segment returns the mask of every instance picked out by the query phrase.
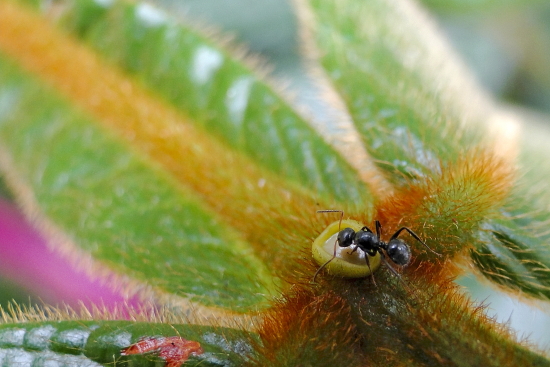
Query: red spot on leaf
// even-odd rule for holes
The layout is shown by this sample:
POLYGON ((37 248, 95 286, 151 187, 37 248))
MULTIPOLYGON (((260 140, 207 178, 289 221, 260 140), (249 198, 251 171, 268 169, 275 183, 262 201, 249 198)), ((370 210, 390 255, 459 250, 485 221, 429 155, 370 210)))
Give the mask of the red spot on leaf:
POLYGON ((172 337, 146 337, 135 343, 121 350, 121 355, 141 354, 151 352, 158 352, 160 358, 164 359, 166 362, 165 367, 178 367, 186 361, 190 355, 199 355, 205 352, 204 351, 198 342, 185 339, 177 336, 172 337))

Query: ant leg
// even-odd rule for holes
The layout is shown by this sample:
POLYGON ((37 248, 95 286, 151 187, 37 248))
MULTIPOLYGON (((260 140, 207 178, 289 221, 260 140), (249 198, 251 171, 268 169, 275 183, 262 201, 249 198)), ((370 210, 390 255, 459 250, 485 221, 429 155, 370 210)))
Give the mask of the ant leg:
POLYGON ((312 283, 314 284, 316 280, 316 278, 320 271, 326 267, 335 257, 334 255, 332 258, 325 263, 320 267, 318 269, 315 273, 313 279, 312 278, 312 283))
POLYGON ((366 262, 370 272, 373 283, 377 288, 376 280, 375 282, 374 274, 371 268, 369 259, 369 255, 365 252, 365 256, 366 262))
MULTIPOLYGON (((338 240, 337 238, 334 245, 333 255, 331 259, 330 259, 326 262, 316 271, 312 280, 312 283, 315 283, 316 278, 320 271, 326 267, 336 256, 336 252, 338 240)), ((320 210, 316 212, 319 213, 323 213, 340 212, 341 214, 340 220, 339 223, 338 233, 340 232, 341 228, 341 223, 343 218, 344 212, 340 210, 320 210)))
POLYGON ((400 274, 396 271, 386 259, 385 255, 380 251, 379 252, 381 256, 381 257, 385 264, 396 277, 401 278, 400 274))
POLYGON ((380 255, 386 266, 399 280, 403 285, 406 290, 410 293, 411 293, 411 290, 410 289, 404 281, 401 276, 391 265, 386 259, 385 255, 381 252, 383 251, 379 251, 380 255))
POLYGON ((333 256, 326 262, 320 267, 318 269, 315 273, 313 279, 312 278, 312 283, 315 283, 316 278, 320 271, 326 267, 331 261, 333 261, 336 256, 336 252, 338 240, 336 240, 334 246, 333 256))
POLYGON ((377 220, 375 221, 376 229, 376 233, 378 237, 379 241, 381 239, 382 231, 382 227, 379 221, 377 220))
POLYGON ((414 238, 430 251, 438 256, 443 256, 433 250, 426 244, 421 240, 417 234, 407 227, 402 227, 394 233, 390 239, 390 241, 398 237, 400 233, 404 230, 405 230, 414 238))

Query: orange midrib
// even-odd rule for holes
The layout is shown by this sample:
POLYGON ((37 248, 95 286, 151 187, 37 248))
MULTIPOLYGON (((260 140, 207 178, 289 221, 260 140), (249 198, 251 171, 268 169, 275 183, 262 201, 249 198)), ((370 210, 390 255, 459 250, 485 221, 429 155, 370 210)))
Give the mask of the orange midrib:
POLYGON ((282 262, 281 250, 272 245, 274 239, 280 238, 281 227, 289 232, 310 235, 317 209, 326 207, 307 192, 256 166, 248 157, 231 150, 199 128, 193 126, 189 119, 149 93, 121 72, 103 62, 88 48, 54 27, 50 22, 24 7, 8 1, 0 1, 0 50, 17 61, 20 66, 55 88, 73 103, 89 113, 101 127, 118 135, 134 150, 160 165, 184 187, 193 191, 224 221, 238 230, 253 246, 257 255, 274 266, 273 259, 277 258, 282 262))
POLYGON ((234 208, 234 201, 256 199, 255 206, 269 206, 273 203, 289 202, 289 196, 305 205, 318 208, 308 194, 277 179, 273 174, 261 169, 246 157, 231 150, 192 124, 188 118, 154 97, 116 69, 103 63, 92 51, 53 27, 49 22, 30 11, 9 2, 0 2, 0 49, 18 61, 19 65, 51 84, 74 103, 93 115, 102 126, 120 135, 137 151, 159 163, 183 184, 194 190, 215 208, 220 207, 220 201, 234 208), (258 200, 258 193, 254 193, 260 180, 266 184, 260 189, 263 200, 258 200))

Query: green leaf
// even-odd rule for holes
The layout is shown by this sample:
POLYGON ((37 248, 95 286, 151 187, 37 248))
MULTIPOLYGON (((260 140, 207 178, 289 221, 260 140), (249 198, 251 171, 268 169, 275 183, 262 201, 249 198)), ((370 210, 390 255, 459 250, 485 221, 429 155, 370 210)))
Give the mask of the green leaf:
POLYGON ((536 297, 550 299, 550 267, 546 264, 550 264, 550 254, 544 242, 540 243, 543 237, 535 237, 525 232, 522 225, 516 225, 516 228, 510 228, 510 222, 500 223, 494 221, 483 229, 488 232, 480 235, 481 239, 486 242, 471 254, 475 264, 487 278, 498 284, 504 285, 513 289, 517 289, 536 297))
POLYGON ((546 182, 550 174, 550 167, 547 161, 549 132, 547 128, 538 121, 525 115, 531 125, 524 125, 519 160, 518 182, 502 210, 503 219, 492 220, 485 224, 481 235, 482 245, 472 252, 472 259, 481 272, 494 282, 515 290, 519 290, 537 298, 550 300, 550 255, 548 225, 550 215, 547 208, 550 203, 546 182))
MULTIPOLYGON (((101 129, 80 111, 70 105, 53 90, 38 83, 2 58, 0 64, 0 137, 3 148, 9 150, 13 161, 26 164, 17 167, 18 179, 30 186, 43 215, 65 231, 66 235, 82 250, 92 255, 98 262, 90 271, 99 273, 104 266, 137 282, 151 285, 159 297, 163 293, 173 294, 209 305, 225 306, 234 309, 254 307, 263 300, 271 282, 266 268, 253 254, 241 238, 198 200, 149 161, 119 142, 111 135, 101 129)), ((74 245, 67 244, 64 250, 74 256, 80 256, 74 245)))
MULTIPOLYGON (((170 298, 174 295, 207 305, 226 306, 234 310, 258 307, 276 280, 269 278, 265 265, 259 263, 243 240, 243 236, 224 225, 211 209, 222 204, 228 207, 238 199, 219 192, 221 200, 208 194, 206 208, 196 196, 216 174, 221 188, 229 173, 238 176, 236 169, 219 161, 225 172, 203 163, 205 172, 194 176, 194 187, 183 187, 155 168, 155 163, 134 153, 131 147, 116 142, 117 138, 98 126, 106 110, 121 108, 108 101, 106 108, 91 100, 97 95, 112 92, 107 88, 82 97, 78 82, 68 86, 64 97, 14 68, 5 65, 4 139, 10 136, 8 147, 14 177, 36 194, 27 205, 40 206, 45 217, 70 238, 71 245, 61 249, 77 258, 81 249, 95 257, 90 272, 115 271, 119 277, 112 282, 119 288, 131 283, 129 291, 152 284, 154 295, 170 298), (81 98, 97 115, 91 119, 71 104, 70 98, 81 98), (16 123, 20 119, 31 125, 25 128, 16 123), (44 105, 43 109, 30 109, 30 105, 44 105), (51 95, 51 99, 42 100, 41 94, 51 95), (26 149, 30 145, 43 149, 26 149)), ((366 187, 346 163, 279 97, 241 62, 204 37, 163 15, 161 24, 151 24, 146 15, 157 10, 146 6, 114 2, 108 10, 95 2, 79 2, 66 9, 66 20, 74 13, 75 29, 87 34, 86 23, 108 28, 112 35, 103 39, 127 39, 128 49, 97 47, 130 72, 140 69, 139 77, 194 118, 188 122, 197 121, 238 150, 244 151, 259 164, 292 181, 303 182, 304 186, 330 201, 341 200, 353 204, 369 202, 366 187), (203 71, 197 60, 204 52, 221 62, 215 69, 203 71), (151 51, 142 45, 159 45, 170 52, 153 52, 158 58, 143 57, 151 51), (251 82, 234 101, 234 84, 241 85, 245 79, 251 82), (269 129, 258 127, 258 121, 273 121, 269 129), (149 61, 132 67, 130 60, 149 61), (235 102, 242 111, 232 110, 235 102), (130 35, 142 35, 132 41, 130 35), (234 120, 236 112, 244 115, 234 120), (235 130, 238 124, 247 128, 235 130)), ((149 138, 140 149, 147 149, 179 176, 191 175, 192 163, 175 167, 174 152, 164 152, 165 147, 153 147, 165 137, 161 134, 158 138, 149 138)), ((117 117, 108 117, 121 125, 130 140, 134 139, 133 120, 123 113, 117 117)), ((215 154, 208 145, 202 148, 189 135, 188 151, 180 154, 215 154)), ((263 174, 254 180, 250 171, 240 167, 248 176, 241 181, 262 187, 270 176, 263 174)), ((242 223, 242 214, 237 210, 231 217, 230 224, 242 223)), ((228 164, 238 166, 229 153, 224 151, 228 164)), ((172 119, 171 115, 147 117, 159 120, 172 119)), ((260 254, 263 258, 273 259, 272 254, 260 254)), ((235 190, 241 190, 243 185, 235 182, 235 190)), ((174 125, 160 129, 179 129, 174 125)), ((267 243, 274 242, 265 234, 267 243)))
POLYGON ((243 60, 217 44, 215 37, 208 37, 170 17, 159 9, 144 3, 132 4, 116 1, 106 6, 92 0, 72 2, 64 12, 66 28, 80 37, 106 58, 133 75, 177 108, 185 112, 198 124, 230 146, 244 152, 263 166, 289 179, 314 190, 320 195, 325 195, 346 203, 371 202, 367 187, 359 180, 357 175, 285 100, 247 64, 258 64, 251 58, 243 60))
POLYGON ((440 161, 453 161, 471 147, 479 145, 481 137, 485 132, 479 123, 484 116, 474 116, 464 122, 463 107, 469 100, 460 98, 464 93, 472 99, 484 98, 470 83, 469 76, 449 59, 448 51, 429 25, 425 25, 423 15, 411 5, 402 5, 381 0, 365 2, 355 1, 312 1, 303 1, 310 6, 313 21, 306 25, 313 35, 309 41, 321 56, 319 61, 343 100, 369 152, 391 181, 400 183, 404 177, 417 177, 434 174, 441 170, 440 161), (475 128, 464 126, 465 122, 476 123, 475 128), (462 88, 460 96, 456 94, 457 85, 462 88), (400 7, 406 6, 407 12, 400 7))
POLYGON ((245 360, 244 355, 251 352, 250 336, 237 330, 215 327, 188 325, 175 325, 122 321, 80 321, 37 322, 21 324, 2 324, 0 331, 0 366, 14 366, 18 364, 37 366, 57 365, 62 366, 124 366, 129 365, 156 366, 163 361, 154 353, 150 353, 127 356, 121 356, 120 350, 140 340, 140 338, 154 335, 167 337, 172 336, 180 336, 185 339, 199 342, 204 351, 201 355, 193 356, 186 362, 185 366, 240 366, 245 360))

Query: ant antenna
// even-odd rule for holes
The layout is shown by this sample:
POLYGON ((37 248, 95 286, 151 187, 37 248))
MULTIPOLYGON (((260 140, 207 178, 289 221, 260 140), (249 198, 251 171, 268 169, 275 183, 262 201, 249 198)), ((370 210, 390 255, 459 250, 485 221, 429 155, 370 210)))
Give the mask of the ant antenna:
MULTIPOLYGON (((312 280, 312 283, 315 283, 316 278, 320 271, 326 267, 331 261, 333 261, 336 256, 338 237, 337 237, 335 242, 334 245, 334 249, 332 258, 327 261, 322 266, 318 268, 312 280)), ((339 222, 338 231, 337 233, 339 233, 341 229, 341 224, 343 219, 344 213, 344 211, 340 210, 333 210, 330 209, 326 210, 318 210, 317 213, 341 213, 339 222)))

